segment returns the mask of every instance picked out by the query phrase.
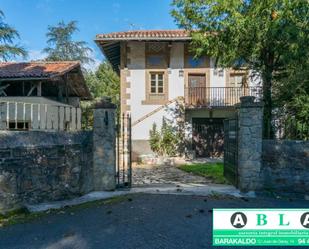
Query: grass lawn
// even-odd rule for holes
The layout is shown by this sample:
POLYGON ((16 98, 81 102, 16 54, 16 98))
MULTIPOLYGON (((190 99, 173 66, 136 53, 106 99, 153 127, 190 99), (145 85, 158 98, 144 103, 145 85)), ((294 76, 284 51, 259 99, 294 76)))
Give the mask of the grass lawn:
POLYGON ((223 174, 223 163, 203 163, 199 164, 188 164, 179 166, 180 169, 187 172, 197 175, 209 178, 215 183, 221 184, 225 184, 229 183, 225 178, 223 174))

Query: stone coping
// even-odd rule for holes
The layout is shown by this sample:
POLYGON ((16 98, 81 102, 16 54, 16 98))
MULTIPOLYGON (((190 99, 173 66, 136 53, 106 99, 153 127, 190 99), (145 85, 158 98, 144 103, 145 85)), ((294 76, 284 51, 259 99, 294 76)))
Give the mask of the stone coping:
POLYGON ((33 148, 38 147, 46 147, 50 146, 59 145, 65 146, 66 145, 81 144, 88 143, 92 136, 92 131, 76 131, 72 132, 64 131, 53 131, 55 132, 49 131, 0 131, 0 149, 9 149, 21 147, 33 148))

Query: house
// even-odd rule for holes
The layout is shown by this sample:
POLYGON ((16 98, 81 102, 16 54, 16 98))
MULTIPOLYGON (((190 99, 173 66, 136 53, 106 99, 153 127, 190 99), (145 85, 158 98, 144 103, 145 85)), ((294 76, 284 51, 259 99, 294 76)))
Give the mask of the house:
POLYGON ((198 58, 190 51, 189 44, 191 39, 188 32, 184 30, 141 30, 137 31, 118 32, 105 34, 98 34, 95 41, 120 77, 121 81, 121 113, 130 112, 132 119, 132 129, 133 151, 138 154, 149 152, 149 131, 155 121, 159 127, 163 116, 169 117, 168 107, 175 105, 175 101, 180 97, 184 97, 185 105, 185 117, 190 127, 189 135, 191 142, 190 150, 197 156, 204 157, 210 157, 221 156, 223 149, 223 120, 235 113, 234 104, 238 103, 241 96, 248 95, 259 96, 258 82, 252 79, 249 72, 245 70, 234 70, 230 68, 216 68, 214 60, 205 55, 198 58))
POLYGON ((81 119, 80 100, 89 100, 91 96, 84 79, 79 62, 75 61, 68 61, 46 62, 8 62, 0 63, 0 129, 5 130, 77 130, 81 129, 81 119))

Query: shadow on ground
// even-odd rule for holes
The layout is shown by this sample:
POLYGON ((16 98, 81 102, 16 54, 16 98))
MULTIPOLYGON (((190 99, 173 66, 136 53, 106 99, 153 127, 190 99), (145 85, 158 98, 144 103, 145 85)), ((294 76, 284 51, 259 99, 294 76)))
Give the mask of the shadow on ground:
MULTIPOLYGON (((219 196, 204 197, 196 196, 170 195, 157 195, 137 194, 124 197, 121 201, 87 207, 80 209, 69 209, 45 216, 27 223, 0 228, 0 248, 13 249, 29 249, 46 248, 51 249, 74 248, 82 249, 111 248, 141 249, 164 248, 174 249, 224 248, 222 247, 212 247, 212 208, 305 208, 309 206, 307 201, 293 201, 269 199, 230 198, 219 196)), ((272 247, 259 247, 263 249, 272 247)))

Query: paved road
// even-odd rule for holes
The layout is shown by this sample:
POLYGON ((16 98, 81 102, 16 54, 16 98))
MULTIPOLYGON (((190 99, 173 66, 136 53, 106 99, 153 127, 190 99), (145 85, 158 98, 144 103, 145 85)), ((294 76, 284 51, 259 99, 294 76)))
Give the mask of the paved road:
MULTIPOLYGON (((123 201, 77 210, 59 214, 51 214, 25 224, 14 225, 0 229, 0 248, 11 249, 29 249, 46 248, 50 249, 75 248, 85 249, 92 248, 118 248, 122 249, 153 248, 163 249, 168 248, 174 249, 216 248, 211 246, 212 215, 211 208, 253 207, 257 208, 278 207, 282 208, 288 207, 294 208, 309 207, 309 202, 303 201, 291 201, 244 199, 229 199, 192 196, 168 195, 152 195, 140 194, 127 197, 123 201)), ((220 248, 236 248, 234 247, 216 247, 220 248)))

